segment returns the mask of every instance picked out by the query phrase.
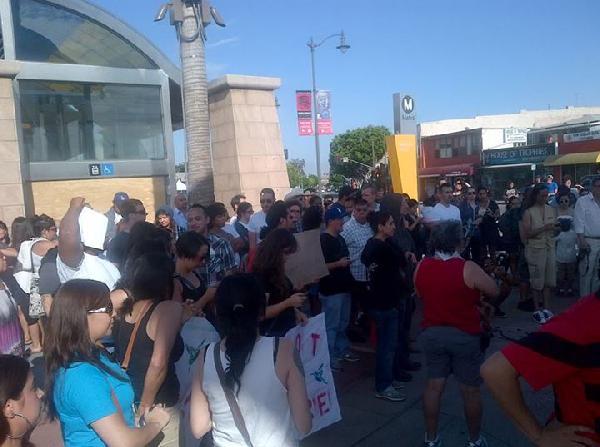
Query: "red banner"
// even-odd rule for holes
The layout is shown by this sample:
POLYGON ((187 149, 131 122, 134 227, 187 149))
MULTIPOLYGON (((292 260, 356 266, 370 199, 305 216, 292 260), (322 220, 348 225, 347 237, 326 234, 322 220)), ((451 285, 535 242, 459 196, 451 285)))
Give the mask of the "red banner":
POLYGON ((328 135, 333 134, 332 122, 331 117, 331 112, 330 107, 331 105, 330 98, 331 100, 330 91, 320 90, 317 93, 316 103, 317 115, 317 130, 319 135, 328 135))
POLYGON ((299 136, 308 136, 313 135, 312 114, 312 104, 311 91, 304 90, 296 91, 297 115, 299 136))

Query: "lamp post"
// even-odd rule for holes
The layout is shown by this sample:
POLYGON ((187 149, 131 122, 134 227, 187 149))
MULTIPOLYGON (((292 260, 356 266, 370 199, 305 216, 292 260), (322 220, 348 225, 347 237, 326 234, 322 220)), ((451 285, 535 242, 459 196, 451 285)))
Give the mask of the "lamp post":
POLYGON ((341 32, 328 36, 318 43, 317 44, 312 36, 307 44, 310 49, 311 53, 312 83, 312 91, 314 112, 313 119, 315 143, 317 176, 320 184, 321 178, 320 144, 317 123, 317 93, 315 67, 315 50, 331 38, 340 37, 339 43, 336 47, 343 55, 351 46, 347 44, 343 29, 341 32))

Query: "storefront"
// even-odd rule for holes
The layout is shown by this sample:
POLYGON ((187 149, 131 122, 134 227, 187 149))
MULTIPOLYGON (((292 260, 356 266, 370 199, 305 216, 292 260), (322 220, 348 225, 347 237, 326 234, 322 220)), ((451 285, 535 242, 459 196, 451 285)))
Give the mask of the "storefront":
POLYGON ((517 188, 523 188, 531 184, 536 175, 545 175, 553 172, 552 168, 544 165, 544 161, 550 157, 555 157, 558 149, 558 143, 556 143, 523 146, 504 149, 491 149, 482 151, 482 167, 480 171, 481 184, 490 188, 495 199, 502 199, 508 183, 512 181, 517 188))
POLYGON ((600 151, 594 152, 572 153, 549 157, 544 162, 544 166, 548 168, 559 167, 561 177, 568 175, 576 182, 579 182, 583 177, 599 173, 600 167, 600 151))
POLYGON ((460 164, 443 166, 437 167, 421 168, 418 170, 419 174, 419 179, 420 197, 424 198, 429 197, 434 193, 436 187, 442 182, 446 182, 453 184, 459 177, 470 184, 474 184, 476 182, 475 175, 475 168, 474 164, 469 163, 467 164, 460 164))

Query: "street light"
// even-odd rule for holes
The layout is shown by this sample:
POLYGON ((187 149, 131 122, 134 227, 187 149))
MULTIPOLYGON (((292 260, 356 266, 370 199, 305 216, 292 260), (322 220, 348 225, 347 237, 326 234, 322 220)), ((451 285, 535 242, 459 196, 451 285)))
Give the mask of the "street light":
POLYGON ((318 43, 315 42, 313 36, 307 44, 310 49, 311 53, 312 83, 312 89, 314 112, 313 120, 314 128, 313 130, 315 139, 316 162, 317 174, 320 183, 321 177, 321 171, 320 148, 319 136, 317 126, 317 92, 316 85, 315 62, 315 50, 331 38, 340 37, 339 43, 336 47, 343 55, 350 49, 350 45, 346 41, 344 32, 343 30, 339 33, 328 36, 318 43))

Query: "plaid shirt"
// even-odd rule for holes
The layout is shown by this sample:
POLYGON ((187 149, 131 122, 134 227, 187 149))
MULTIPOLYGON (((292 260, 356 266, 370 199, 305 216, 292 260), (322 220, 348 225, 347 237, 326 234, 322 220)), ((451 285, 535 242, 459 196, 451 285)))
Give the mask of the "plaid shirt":
POLYGON ((231 245, 228 241, 214 234, 209 234, 207 238, 208 238, 210 245, 210 260, 203 266, 196 270, 204 282, 208 286, 223 279, 227 272, 237 267, 235 258, 235 254, 231 245))
POLYGON ((345 241, 350 254, 350 261, 351 259, 350 269, 353 276, 356 281, 367 282, 367 271, 365 266, 361 261, 361 256, 368 240, 373 236, 373 232, 368 223, 362 224, 358 223, 353 216, 349 221, 344 224, 342 233, 341 234, 345 241))

